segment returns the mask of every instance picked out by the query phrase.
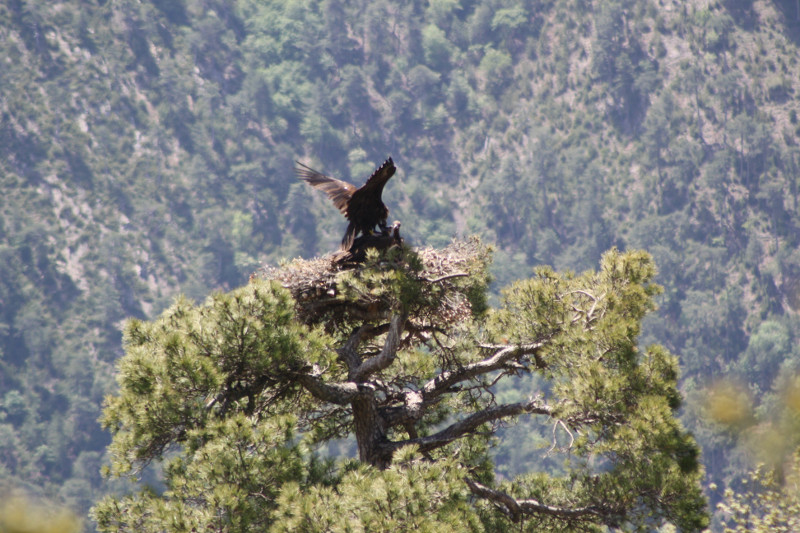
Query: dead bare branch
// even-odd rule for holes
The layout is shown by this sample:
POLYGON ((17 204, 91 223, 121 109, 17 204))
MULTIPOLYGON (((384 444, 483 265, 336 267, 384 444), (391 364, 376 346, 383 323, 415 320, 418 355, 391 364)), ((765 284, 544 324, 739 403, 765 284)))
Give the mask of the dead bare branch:
POLYGON ((459 272, 454 274, 446 275, 433 279, 425 278, 421 278, 425 281, 432 284, 438 283, 449 279, 461 277, 467 277, 468 275, 467 273, 463 273, 459 272))
POLYGON ((552 443, 551 447, 547 450, 546 455, 550 454, 556 449, 557 445, 557 438, 556 433, 559 426, 560 426, 566 431, 570 438, 570 442, 566 449, 568 450, 572 448, 574 443, 574 436, 565 423, 561 419, 557 419, 553 426, 552 435, 552 443))

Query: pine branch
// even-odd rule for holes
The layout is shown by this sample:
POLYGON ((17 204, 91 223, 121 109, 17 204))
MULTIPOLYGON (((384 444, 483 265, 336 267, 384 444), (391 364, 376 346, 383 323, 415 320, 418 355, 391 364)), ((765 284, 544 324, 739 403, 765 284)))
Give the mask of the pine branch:
POLYGON ((523 515, 545 515, 558 517, 564 519, 587 519, 592 516, 609 516, 614 514, 612 510, 593 505, 574 508, 557 507, 544 504, 534 499, 527 499, 519 500, 502 491, 490 488, 469 478, 464 479, 472 493, 479 497, 490 500, 495 504, 515 523, 519 521, 523 515))
POLYGON ((393 450, 410 445, 418 445, 421 452, 427 452, 445 445, 457 439, 474 432, 477 428, 486 423, 522 414, 540 414, 550 416, 553 412, 553 408, 543 403, 538 397, 528 401, 502 405, 482 410, 454 423, 438 432, 429 436, 394 442, 389 445, 393 450))
POLYGON ((497 350, 493 355, 485 359, 451 371, 445 371, 425 384, 422 389, 423 399, 429 401, 447 391, 456 384, 493 371, 506 368, 513 362, 527 355, 533 355, 537 368, 546 368, 545 362, 536 356, 538 351, 546 343, 538 341, 538 343, 519 345, 504 345, 490 346, 491 349, 497 350))

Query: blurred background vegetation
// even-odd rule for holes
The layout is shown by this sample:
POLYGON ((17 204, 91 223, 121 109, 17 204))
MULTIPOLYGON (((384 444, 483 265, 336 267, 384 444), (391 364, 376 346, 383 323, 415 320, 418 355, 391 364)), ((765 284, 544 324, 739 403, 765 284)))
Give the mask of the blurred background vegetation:
MULTIPOLYGON (((644 342, 659 342, 681 357, 684 421, 701 442, 710 498, 717 503, 727 488, 737 491, 756 461, 781 467, 800 443, 800 210, 800 100, 800 9, 795 1, 560 0, 300 1, 235 0, 6 0, 0 8, 0 481, 70 507, 81 515, 105 492, 120 489, 99 475, 109 437, 97 424, 104 395, 114 389, 113 364, 121 354, 121 323, 126 317, 153 318, 180 292, 196 299, 241 285, 261 263, 328 253, 336 249, 345 225, 329 201, 292 177, 297 158, 333 176, 359 183, 390 154, 400 169, 383 194, 392 219, 402 220, 405 238, 416 245, 442 246, 454 236, 476 234, 495 245, 495 291, 541 264, 578 271, 594 266, 608 247, 643 248, 654 254, 665 291, 659 312, 648 320, 644 342)), ((521 426, 497 446, 497 461, 510 473, 548 464, 541 448, 549 439, 521 426)), ((519 382, 520 392, 535 388, 536 382, 519 382)))

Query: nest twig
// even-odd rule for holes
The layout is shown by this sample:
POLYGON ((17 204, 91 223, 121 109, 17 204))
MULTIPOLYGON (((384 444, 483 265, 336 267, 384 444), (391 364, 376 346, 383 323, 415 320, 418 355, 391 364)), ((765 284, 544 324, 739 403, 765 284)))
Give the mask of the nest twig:
MULTIPOLYGON (((377 321, 386 319, 396 303, 367 292, 355 297, 344 297, 339 282, 344 274, 359 276, 370 264, 358 265, 353 268, 345 268, 336 263, 334 254, 309 260, 297 258, 278 266, 265 265, 253 275, 260 278, 274 280, 290 291, 297 304, 298 318, 310 324, 343 316, 362 321, 377 321)), ((472 312, 468 298, 459 284, 473 272, 476 264, 484 258, 487 249, 475 238, 467 240, 456 240, 444 248, 403 249, 400 253, 381 253, 378 265, 381 269, 406 269, 410 272, 407 254, 415 254, 418 258, 422 268, 412 273, 416 279, 440 295, 435 304, 417 309, 410 314, 410 325, 422 329, 427 329, 437 324, 452 323, 468 318, 472 312)))

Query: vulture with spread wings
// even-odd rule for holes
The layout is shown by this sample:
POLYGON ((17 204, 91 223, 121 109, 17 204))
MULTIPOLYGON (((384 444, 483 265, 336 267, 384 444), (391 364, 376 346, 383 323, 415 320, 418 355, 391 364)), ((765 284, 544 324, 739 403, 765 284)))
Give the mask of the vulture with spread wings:
POLYGON ((381 198, 383 189, 387 181, 394 175, 396 168, 390 156, 370 177, 362 187, 358 188, 351 184, 322 174, 299 162, 296 171, 297 176, 315 188, 325 192, 335 205, 349 221, 347 229, 342 241, 342 250, 350 250, 357 234, 371 235, 377 224, 383 234, 388 231, 387 224, 388 210, 381 198))

